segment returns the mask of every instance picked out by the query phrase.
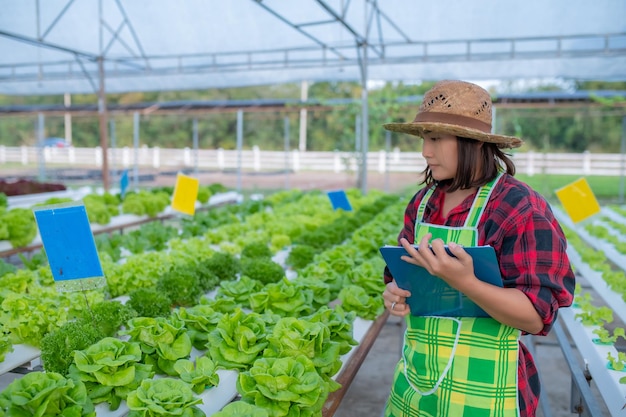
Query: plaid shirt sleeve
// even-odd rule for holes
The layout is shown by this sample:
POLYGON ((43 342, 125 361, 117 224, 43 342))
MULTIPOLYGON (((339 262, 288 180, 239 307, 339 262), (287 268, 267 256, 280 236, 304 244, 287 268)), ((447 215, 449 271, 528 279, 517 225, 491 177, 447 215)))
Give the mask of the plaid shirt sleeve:
POLYGON ((498 257, 505 287, 517 288, 528 297, 543 320, 544 327, 539 334, 546 335, 556 319, 558 308, 571 305, 574 295, 575 277, 566 253, 567 243, 563 232, 550 207, 545 199, 526 185, 506 175, 504 180, 496 189, 483 219, 483 226, 480 230, 479 244, 494 246, 498 257))

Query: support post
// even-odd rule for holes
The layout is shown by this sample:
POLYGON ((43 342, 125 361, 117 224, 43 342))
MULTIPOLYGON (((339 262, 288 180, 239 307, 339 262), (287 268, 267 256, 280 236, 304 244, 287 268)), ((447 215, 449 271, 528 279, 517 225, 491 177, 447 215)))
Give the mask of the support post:
POLYGON ((284 141, 285 163, 285 188, 287 191, 290 187, 290 156, 289 158, 290 150, 290 138, 289 129, 290 125, 288 116, 285 116, 284 121, 284 141))
POLYGON ((620 148, 621 162, 620 166, 619 181, 619 204, 624 204, 624 176, 626 173, 626 117, 622 117, 622 142, 620 148))
POLYGON ((198 122, 197 118, 194 118, 193 121, 193 151, 194 159, 193 157, 194 165, 194 175, 197 179, 199 173, 198 162, 198 146, 199 141, 198 134, 198 122))
POLYGON ((105 88, 104 65, 104 60, 101 55, 98 59, 99 84, 98 101, 99 128, 100 132, 100 144, 102 151, 102 175, 103 187, 105 192, 109 192, 109 175, 108 152, 108 145, 107 110, 105 88))
POLYGON ((45 146, 44 148, 45 125, 45 117, 43 113, 38 113, 37 135, 37 150, 39 170, 38 173, 38 180, 43 183, 46 179, 45 155, 44 154, 45 146))
MULTIPOLYGON (((299 141, 299 150, 303 152, 306 151, 307 145, 307 108, 303 107, 300 111, 299 141)), ((304 104, 308 99, 308 81, 302 81, 301 86, 301 100, 304 104)))
POLYGON ((361 71, 362 95, 361 93, 362 107, 361 119, 362 125, 362 134, 361 151, 362 153, 360 171, 360 182, 361 190, 364 195, 367 193, 367 162, 369 133, 369 125, 368 121, 369 117, 368 110, 367 61, 367 43, 363 42, 360 46, 362 52, 360 61, 361 71))
POLYGON ((113 181, 117 182, 118 178, 117 161, 116 154, 117 150, 116 137, 115 120, 111 119, 109 122, 109 126, 111 142, 112 155, 111 161, 113 176, 113 181))
POLYGON ((134 190, 136 191, 138 190, 139 168, 138 169, 139 161, 139 132, 140 118, 138 112, 134 112, 133 117, 133 138, 134 152, 133 175, 133 182, 134 190))
POLYGON ((237 192, 241 193, 242 189, 242 161, 243 127, 243 110, 239 109, 237 112, 237 135, 236 139, 237 153, 237 187, 236 185, 237 192))
MULTIPOLYGON (((64 119, 65 139, 68 144, 72 145, 72 120, 70 111, 64 114, 64 119)), ((64 93, 64 105, 68 110, 71 106, 71 95, 68 93, 64 93)))
POLYGON ((389 182, 390 171, 389 168, 389 157, 391 150, 391 132, 387 130, 385 138, 385 155, 384 188, 385 192, 389 192, 390 185, 389 182))

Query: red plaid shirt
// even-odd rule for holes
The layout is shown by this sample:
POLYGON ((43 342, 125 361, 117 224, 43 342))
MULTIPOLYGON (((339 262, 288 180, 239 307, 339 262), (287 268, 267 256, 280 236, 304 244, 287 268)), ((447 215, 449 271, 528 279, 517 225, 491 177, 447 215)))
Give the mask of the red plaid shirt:
MULTIPOLYGON (((498 257, 504 286, 520 289, 530 299, 543 321, 545 327, 538 335, 546 335, 556 319, 559 308, 571 305, 575 286, 575 278, 566 253, 566 240, 562 230, 545 199, 524 183, 505 173, 493 190, 478 227, 478 245, 490 245, 494 248, 498 257)), ((533 358, 524 344, 520 342, 518 374, 519 403, 521 416, 534 416, 538 405, 540 390, 539 378, 533 358)), ((447 219, 442 218, 439 210, 442 206, 444 191, 436 188, 425 209, 423 222, 458 227, 463 226, 474 199, 473 194, 450 212, 447 219)), ((426 191, 423 187, 410 201, 405 211, 404 226, 397 239, 404 238, 414 243, 416 214, 420 202, 426 191)), ((385 267, 384 278, 386 284, 393 278, 385 267)))

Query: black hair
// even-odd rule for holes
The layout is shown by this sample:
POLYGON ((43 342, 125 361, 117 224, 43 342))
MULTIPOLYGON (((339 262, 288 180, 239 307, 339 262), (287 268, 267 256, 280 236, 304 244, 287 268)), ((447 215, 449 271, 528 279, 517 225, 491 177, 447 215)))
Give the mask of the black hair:
POLYGON ((438 183, 450 185, 447 191, 454 191, 458 189, 466 189, 476 187, 481 187, 496 177, 500 171, 504 170, 511 175, 515 175, 515 166, 512 160, 495 144, 462 137, 457 137, 458 151, 458 160, 457 171, 455 177, 451 179, 438 182, 432 176, 432 172, 428 166, 423 170, 424 180, 420 183, 430 187, 438 183))

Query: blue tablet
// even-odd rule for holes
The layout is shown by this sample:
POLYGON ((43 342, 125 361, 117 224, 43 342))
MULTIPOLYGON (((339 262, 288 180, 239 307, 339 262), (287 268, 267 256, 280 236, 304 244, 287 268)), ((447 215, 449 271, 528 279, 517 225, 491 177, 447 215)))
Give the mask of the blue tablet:
MULTIPOLYGON (((457 290, 451 287, 441 278, 431 275, 425 268, 402 261, 401 256, 408 255, 407 251, 401 246, 384 246, 379 249, 391 274, 399 287, 411 291, 411 296, 407 298, 407 303, 410 307, 412 315, 423 316, 470 317, 488 317, 487 313, 466 296, 457 290)), ((492 246, 463 247, 474 259, 474 274, 483 281, 501 287, 503 286, 502 279, 495 251, 492 246)), ((449 255, 453 256, 449 251, 449 255)))

